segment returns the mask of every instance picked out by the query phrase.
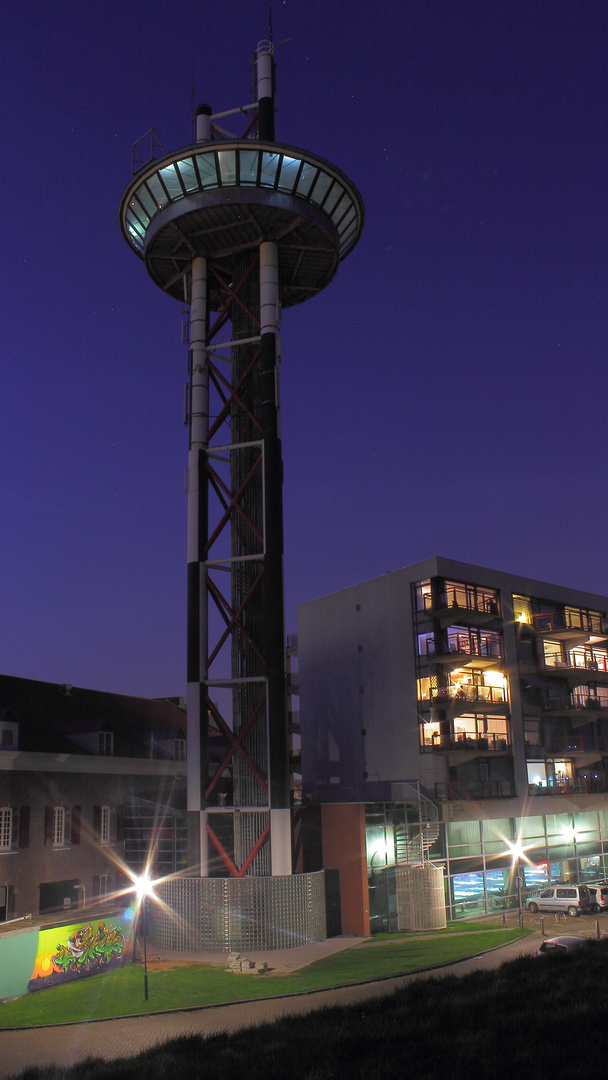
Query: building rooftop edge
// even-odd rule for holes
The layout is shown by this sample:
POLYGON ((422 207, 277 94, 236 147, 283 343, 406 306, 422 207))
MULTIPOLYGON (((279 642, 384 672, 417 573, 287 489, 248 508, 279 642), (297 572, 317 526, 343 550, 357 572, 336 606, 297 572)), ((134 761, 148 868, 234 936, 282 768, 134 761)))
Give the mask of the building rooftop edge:
POLYGON ((467 581, 476 581, 478 577, 488 575, 510 580, 521 589, 523 584, 534 587, 526 590, 542 597, 542 591, 575 593, 591 602, 591 606, 598 601, 604 601, 608 606, 608 596, 561 583, 553 583, 531 577, 525 574, 519 574, 452 559, 436 554, 423 560, 373 576, 302 602, 297 605, 298 610, 325 598, 359 588, 374 582, 380 581, 390 575, 406 575, 409 581, 421 580, 429 576, 458 576, 467 581))

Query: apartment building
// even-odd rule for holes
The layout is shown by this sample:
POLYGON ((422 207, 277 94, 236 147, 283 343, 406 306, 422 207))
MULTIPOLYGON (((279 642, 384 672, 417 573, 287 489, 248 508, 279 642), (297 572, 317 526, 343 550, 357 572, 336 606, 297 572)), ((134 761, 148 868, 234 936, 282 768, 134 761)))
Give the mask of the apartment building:
POLYGON ((415 800, 402 792, 418 792, 426 829, 434 818, 433 839, 419 855, 445 867, 446 907, 451 918, 516 904, 515 876, 522 876, 524 896, 547 882, 596 880, 608 873, 608 598, 436 557, 302 605, 298 612, 298 641, 303 805, 320 808, 324 847, 340 862, 334 831, 348 815, 351 842, 344 862, 367 876, 371 919, 391 926, 391 868, 409 857, 407 838, 415 800))

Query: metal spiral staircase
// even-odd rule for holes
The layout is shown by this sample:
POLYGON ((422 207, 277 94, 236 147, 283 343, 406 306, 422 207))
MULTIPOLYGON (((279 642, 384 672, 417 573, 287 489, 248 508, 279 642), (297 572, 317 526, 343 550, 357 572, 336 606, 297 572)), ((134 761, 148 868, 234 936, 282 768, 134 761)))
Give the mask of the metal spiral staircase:
POLYGON ((438 838, 440 829, 438 810, 434 803, 421 792, 420 785, 417 781, 413 783, 404 782, 392 784, 392 797, 394 802, 403 803, 405 810, 405 823, 395 828, 395 885, 398 926, 399 930, 427 930, 443 928, 446 924, 443 866, 431 861, 429 857, 430 850, 438 838))
POLYGON ((392 784, 392 797, 394 802, 402 803, 407 807, 406 824, 395 827, 395 860, 397 865, 404 864, 413 865, 424 864, 428 859, 429 852, 439 836, 439 816, 437 808, 433 802, 421 793, 419 783, 400 782, 392 784))

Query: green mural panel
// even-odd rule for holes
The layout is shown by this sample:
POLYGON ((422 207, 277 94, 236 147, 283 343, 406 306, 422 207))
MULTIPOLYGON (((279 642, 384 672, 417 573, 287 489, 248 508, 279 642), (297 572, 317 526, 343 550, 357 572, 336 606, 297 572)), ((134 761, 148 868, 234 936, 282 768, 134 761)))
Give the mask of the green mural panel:
POLYGON ((29 981, 33 971, 38 950, 38 928, 29 930, 0 935, 0 999, 9 999, 24 995, 27 991, 29 981))

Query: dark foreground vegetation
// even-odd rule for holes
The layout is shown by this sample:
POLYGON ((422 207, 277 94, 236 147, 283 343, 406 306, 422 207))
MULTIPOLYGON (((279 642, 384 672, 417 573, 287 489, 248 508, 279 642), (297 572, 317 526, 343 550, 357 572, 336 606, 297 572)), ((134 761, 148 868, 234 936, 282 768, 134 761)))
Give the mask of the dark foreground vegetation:
POLYGON ((491 972, 476 972, 462 978, 452 976, 421 980, 389 997, 354 1006, 326 1009, 308 1016, 290 1018, 231 1035, 180 1038, 128 1060, 105 1062, 91 1059, 71 1068, 33 1068, 21 1073, 22 1080, 166 1080, 167 1076, 187 1080, 259 1080, 284 1076, 294 1080, 377 1080, 403 1080, 404 1076, 442 1080, 514 1080, 519 1077, 549 1080, 564 1075, 570 1080, 589 1080, 590 1075, 603 1076, 608 1055, 608 941, 592 941, 567 956, 522 957, 491 972))

